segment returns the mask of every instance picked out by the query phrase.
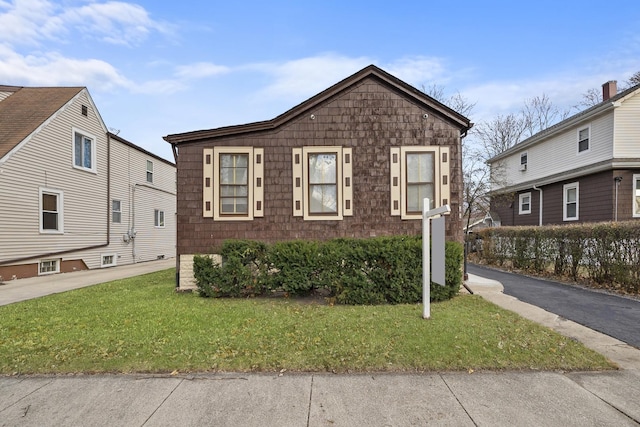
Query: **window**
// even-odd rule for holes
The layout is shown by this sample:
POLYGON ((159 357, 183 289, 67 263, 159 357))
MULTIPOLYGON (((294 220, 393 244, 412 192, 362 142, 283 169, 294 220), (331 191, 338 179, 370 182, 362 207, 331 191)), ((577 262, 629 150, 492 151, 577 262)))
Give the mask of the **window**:
POLYGON ((165 215, 164 211, 156 209, 155 211, 154 209, 154 226, 158 228, 164 228, 165 226, 165 215))
POLYGON ((121 223, 121 201, 119 200, 112 200, 112 222, 115 223, 121 223))
POLYGON ((564 185, 563 190, 563 221, 571 221, 578 220, 579 214, 579 187, 578 182, 564 185))
POLYGON ((147 159, 146 166, 146 181, 150 183, 153 183, 153 162, 148 160, 147 159))
POLYGON ((520 171, 525 171, 527 170, 528 158, 528 153, 526 152, 520 154, 520 171))
POLYGON ((39 275, 43 275, 50 274, 59 273, 59 259, 52 259, 48 260, 41 260, 39 263, 39 275))
POLYGON ((586 127, 578 130, 578 151, 579 153, 590 150, 590 127, 586 127))
POLYGON ((40 226, 40 233, 63 233, 63 194, 61 191, 51 190, 42 188, 39 190, 40 226))
POLYGON ((519 214, 521 215, 526 214, 530 214, 531 212, 531 193, 530 192, 526 193, 519 194, 519 214))
POLYGON ((352 199, 353 195, 352 182, 352 149, 348 147, 332 146, 315 146, 292 149, 293 189, 293 216, 301 216, 306 220, 342 220, 344 216, 352 216, 353 212, 352 199))
POLYGON ((203 217, 212 217, 216 220, 252 220, 256 217, 263 217, 263 203, 264 191, 263 186, 264 152, 263 148, 243 147, 215 147, 214 149, 203 149, 203 217))
POLYGON ((425 197, 430 200, 430 209, 449 204, 450 194, 449 171, 449 147, 428 147, 420 146, 410 147, 391 147, 390 158, 391 216, 399 216, 403 219, 421 219, 425 197))
POLYGON ((102 254, 101 257, 101 267, 105 267, 116 266, 117 264, 117 255, 115 254, 102 254))
POLYGON ((75 128, 73 130, 73 164, 74 168, 80 169, 96 173, 95 161, 96 156, 95 149, 95 137, 92 136, 75 128))
POLYGON ((633 217, 640 217, 640 174, 633 174, 633 199, 632 203, 633 209, 633 217))

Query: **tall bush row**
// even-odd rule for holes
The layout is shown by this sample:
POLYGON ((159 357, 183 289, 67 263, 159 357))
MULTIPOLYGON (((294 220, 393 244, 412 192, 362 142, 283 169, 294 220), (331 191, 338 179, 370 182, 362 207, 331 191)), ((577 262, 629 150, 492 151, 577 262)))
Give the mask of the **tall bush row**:
POLYGON ((623 222, 595 223, 564 226, 521 227, 503 227, 483 229, 477 233, 480 240, 478 255, 482 262, 540 274, 551 274, 561 277, 568 277, 575 281, 586 280, 595 283, 600 287, 609 288, 627 293, 638 294, 640 285, 640 221, 623 222))
MULTIPOLYGON (((396 236, 366 239, 341 238, 322 242, 301 240, 281 242, 270 245, 259 242, 244 240, 229 240, 224 242, 221 249, 223 263, 219 266, 208 255, 195 255, 194 260, 194 274, 200 295, 207 297, 240 297, 264 295, 279 291, 292 295, 307 295, 323 289, 339 304, 386 304, 415 303, 422 300, 422 242, 420 236, 396 236)), ((462 281, 463 248, 459 243, 447 242, 445 247, 446 283, 442 286, 432 283, 430 289, 431 301, 448 300, 459 292, 462 281)))

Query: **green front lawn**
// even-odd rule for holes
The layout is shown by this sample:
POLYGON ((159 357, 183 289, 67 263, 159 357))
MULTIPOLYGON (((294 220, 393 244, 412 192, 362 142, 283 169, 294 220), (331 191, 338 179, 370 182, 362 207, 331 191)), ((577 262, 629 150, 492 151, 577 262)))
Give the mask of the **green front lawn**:
POLYGON ((431 320, 421 319, 422 305, 334 306, 283 299, 205 299, 193 294, 179 294, 174 291, 174 269, 0 307, 0 374, 95 372, 277 371, 417 371, 499 369, 588 370, 613 368, 605 358, 578 343, 474 296, 460 296, 446 302, 431 304, 431 320))

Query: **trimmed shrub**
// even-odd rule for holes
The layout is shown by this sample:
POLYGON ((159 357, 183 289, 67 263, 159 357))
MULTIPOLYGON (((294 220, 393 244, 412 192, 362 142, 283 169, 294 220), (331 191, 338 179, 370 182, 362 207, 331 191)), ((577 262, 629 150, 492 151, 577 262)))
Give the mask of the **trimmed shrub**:
MULTIPOLYGON (((274 291, 282 291, 289 295, 307 295, 321 289, 327 290, 337 302, 343 304, 383 304, 416 303, 422 300, 422 242, 420 236, 394 236, 366 239, 339 238, 323 242, 297 240, 276 243, 269 246, 257 242, 232 240, 224 242, 222 249, 222 265, 215 265, 208 256, 197 256, 194 260, 194 273, 201 296, 232 297, 259 295, 274 291)), ((457 294, 462 283, 463 246, 459 243, 447 242, 445 250, 446 274, 446 286, 431 283, 431 300, 438 301, 448 299, 457 294)))

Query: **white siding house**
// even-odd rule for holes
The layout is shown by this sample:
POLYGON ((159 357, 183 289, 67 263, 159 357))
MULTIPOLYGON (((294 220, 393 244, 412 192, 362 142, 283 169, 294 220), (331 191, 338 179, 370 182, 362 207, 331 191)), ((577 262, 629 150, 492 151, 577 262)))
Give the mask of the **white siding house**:
MULTIPOLYGON (((17 278, 103 267, 175 256, 175 184, 169 182, 175 178, 175 165, 108 133, 97 109, 86 88, 31 88, 0 86, 0 216, 0 282, 17 278), (147 159, 157 165, 157 181, 147 189, 163 195, 153 198, 159 209, 165 210, 165 227, 153 228, 153 211, 149 214, 150 220, 140 219, 140 227, 135 239, 124 239, 127 230, 117 229, 124 223, 112 224, 113 198, 122 197, 122 222, 129 216, 128 205, 135 206, 127 192, 139 182, 144 184, 147 159), (118 156, 135 159, 135 163, 123 165, 118 156)), ((141 209, 149 209, 147 198, 140 196, 141 209)))
POLYGON ((500 218, 502 225, 535 225, 618 220, 626 220, 640 217, 640 182, 634 177, 640 173, 640 84, 616 95, 616 82, 608 82, 603 87, 603 102, 577 114, 523 141, 501 154, 489 160, 494 180, 492 191, 492 212, 500 218), (607 98, 610 93, 615 95, 607 98))

